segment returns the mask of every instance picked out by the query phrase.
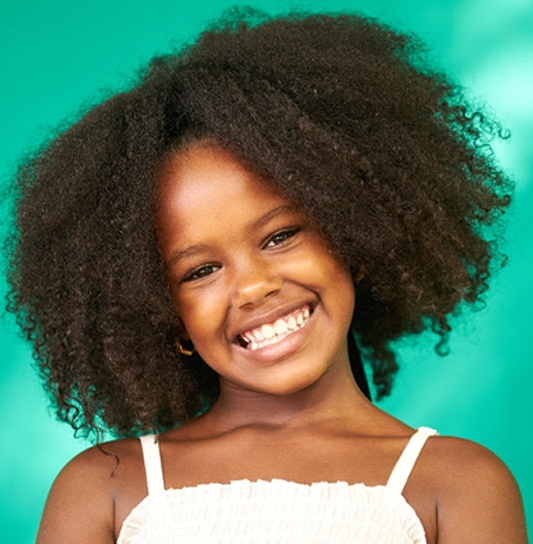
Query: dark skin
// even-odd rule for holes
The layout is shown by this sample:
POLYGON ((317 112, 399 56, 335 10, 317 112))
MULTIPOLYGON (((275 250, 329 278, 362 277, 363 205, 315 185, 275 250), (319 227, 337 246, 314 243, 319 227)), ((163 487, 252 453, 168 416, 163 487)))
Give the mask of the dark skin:
MULTIPOLYGON (((236 159, 207 140, 167 156, 159 174, 159 197, 156 217, 162 254, 167 264, 169 282, 184 337, 189 337, 204 360, 220 374, 221 396, 209 413, 159 437, 166 488, 178 488, 212 482, 228 483, 233 480, 283 479, 308 484, 321 481, 384 485, 395 463, 414 430, 375 407, 360 392, 350 372, 346 338, 355 297, 349 272, 331 253, 311 224, 287 203, 272 186, 244 169, 236 159), (308 309, 310 314, 304 326, 273 344, 251 347, 241 340, 248 332, 308 309)), ((422 521, 429 544, 527 543, 522 503, 516 483, 503 463, 480 445, 454 438, 436 437, 428 439, 403 493, 422 521)), ((87 450, 68 464, 57 479, 48 498, 37 543, 114 543, 128 514, 147 494, 141 449, 138 440, 128 439, 105 444, 104 449, 120 458, 120 464, 97 448, 87 450)))

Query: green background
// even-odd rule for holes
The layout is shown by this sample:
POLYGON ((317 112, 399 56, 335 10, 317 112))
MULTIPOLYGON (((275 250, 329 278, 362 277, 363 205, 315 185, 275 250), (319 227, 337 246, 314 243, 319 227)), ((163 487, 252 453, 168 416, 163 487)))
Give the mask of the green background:
MULTIPOLYGON (((433 58, 483 102, 487 103, 512 134, 511 140, 497 146, 498 155, 517 180, 517 190, 506 238, 509 264, 493 281, 486 310, 465 314, 453 331, 450 356, 441 359, 433 353, 434 339, 429 336, 402 348, 403 365, 392 396, 380 405, 413 426, 428 425, 442 432, 475 440, 495 451, 514 472, 522 489, 530 525, 533 518, 532 429, 533 387, 532 277, 533 136, 533 0, 365 0, 288 2, 253 0, 247 3, 273 13, 294 7, 317 11, 355 10, 378 17, 396 27, 419 34, 431 48, 433 58)), ((135 69, 154 53, 168 51, 169 45, 191 39, 207 22, 235 3, 226 1, 140 0, 14 0, 1 2, 0 11, 1 84, 0 89, 0 177, 2 183, 12 175, 17 159, 46 137, 50 129, 76 112, 82 103, 97 101, 103 90, 126 85, 135 69)), ((11 318, 0 321, 0 527, 1 542, 32 543, 43 504, 52 479, 67 460, 89 444, 74 438, 69 427, 55 421, 33 371, 28 347, 18 338, 11 318)))

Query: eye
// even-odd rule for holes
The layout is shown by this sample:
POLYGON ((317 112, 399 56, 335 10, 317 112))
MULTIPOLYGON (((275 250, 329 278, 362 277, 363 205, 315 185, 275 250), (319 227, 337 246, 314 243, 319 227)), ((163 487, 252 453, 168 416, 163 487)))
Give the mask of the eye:
POLYGON ((301 231, 301 227, 291 227, 279 231, 275 233, 267 240, 263 246, 263 249, 274 247, 282 244, 286 242, 293 237, 299 232, 301 231))
POLYGON ((182 278, 182 282, 186 282, 198 280, 202 279, 212 274, 221 268, 221 266, 217 264, 204 264, 194 269, 189 272, 182 278))

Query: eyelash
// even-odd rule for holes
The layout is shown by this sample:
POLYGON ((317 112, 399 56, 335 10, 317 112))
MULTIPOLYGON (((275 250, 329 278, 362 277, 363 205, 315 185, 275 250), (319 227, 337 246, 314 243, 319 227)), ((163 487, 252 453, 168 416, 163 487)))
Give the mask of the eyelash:
POLYGON ((278 246, 284 243, 289 240, 303 229, 300 227, 290 227, 281 230, 275 233, 263 244, 262 249, 265 249, 269 247, 274 247, 278 246), (277 238, 279 243, 275 243, 271 246, 269 245, 276 240, 277 238))
POLYGON ((220 268, 220 265, 214 264, 205 264, 193 270, 188 273, 183 277, 182 282, 186 282, 198 280, 210 275, 220 268))
MULTIPOLYGON (((279 246, 284 244, 303 229, 300 227, 290 227, 276 232, 266 240, 266 241, 261 247, 261 249, 266 249, 279 246)), ((220 266, 222 265, 206 263, 191 271, 184 276, 181 282, 188 282, 202 279, 212 274, 222 267, 220 266)))

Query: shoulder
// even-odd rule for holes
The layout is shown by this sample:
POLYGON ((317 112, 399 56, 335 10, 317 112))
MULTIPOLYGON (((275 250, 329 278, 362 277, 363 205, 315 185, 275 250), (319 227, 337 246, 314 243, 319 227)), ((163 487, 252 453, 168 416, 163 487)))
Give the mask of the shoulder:
POLYGON ((120 475, 132 465, 142 463, 142 455, 139 440, 135 439, 122 439, 97 445, 87 449, 76 456, 66 464, 57 477, 52 488, 65 486, 77 482, 83 482, 95 490, 107 488, 120 479, 120 475))
POLYGON ((135 472, 135 467, 142 463, 142 454, 137 440, 125 439, 94 446, 82 452, 72 459, 60 472, 53 484, 48 497, 41 522, 37 543, 42 544, 50 542, 59 543, 76 541, 80 543, 97 541, 102 542, 114 542, 114 519, 115 501, 125 484, 127 475, 135 472))
POLYGON ((477 542, 502 544, 507 542, 515 544, 527 542, 523 507, 519 488, 512 474, 503 461, 488 449, 474 442, 458 438, 436 436, 429 440, 421 455, 421 469, 425 481, 431 481, 435 495, 438 537, 439 543, 462 543, 477 542))
POLYGON ((457 490, 458 486, 464 489, 470 488, 480 491, 485 487, 494 489, 494 485, 516 487, 516 483, 510 471, 501 459, 488 449, 475 442, 461 438, 442 436, 437 435, 429 439, 422 453, 428 462, 430 470, 436 480, 442 485, 443 491, 449 490, 457 490))

